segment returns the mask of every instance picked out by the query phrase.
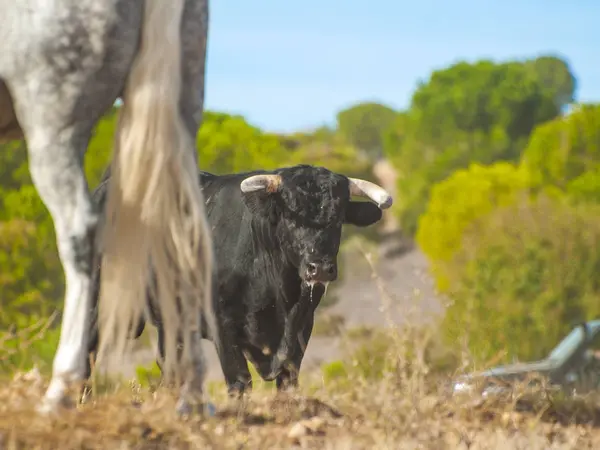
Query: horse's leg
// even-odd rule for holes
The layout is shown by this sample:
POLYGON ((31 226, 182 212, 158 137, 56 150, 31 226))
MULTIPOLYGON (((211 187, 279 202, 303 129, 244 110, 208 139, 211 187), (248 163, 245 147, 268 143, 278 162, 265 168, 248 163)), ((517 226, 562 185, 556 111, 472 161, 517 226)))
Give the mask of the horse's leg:
MULTIPOLYGON (((97 215, 90 201, 88 190, 82 167, 81 157, 87 146, 93 124, 88 121, 74 121, 70 123, 40 123, 34 126, 24 125, 28 143, 30 171, 37 190, 53 218, 59 254, 65 274, 66 290, 60 339, 53 365, 53 376, 45 398, 44 410, 52 409, 66 400, 67 389, 85 376, 91 306, 90 301, 91 258, 97 215)), ((43 112, 51 117, 53 108, 43 112)), ((37 109, 45 109, 38 105, 37 109)))
POLYGON ((93 241, 98 215, 91 201, 83 169, 83 159, 94 125, 114 102, 125 83, 131 62, 135 53, 140 28, 141 6, 136 2, 125 2, 116 14, 107 10, 106 14, 98 13, 91 28, 83 7, 81 16, 72 11, 59 11, 69 18, 68 26, 57 25, 46 30, 48 35, 43 44, 33 45, 27 57, 21 60, 18 73, 13 69, 8 70, 4 80, 13 98, 16 115, 28 145, 30 173, 37 191, 53 219, 58 250, 65 276, 65 291, 60 338, 53 364, 53 372, 49 387, 39 408, 40 412, 50 412, 67 403, 71 389, 79 387, 85 375, 91 307, 90 292, 93 241))

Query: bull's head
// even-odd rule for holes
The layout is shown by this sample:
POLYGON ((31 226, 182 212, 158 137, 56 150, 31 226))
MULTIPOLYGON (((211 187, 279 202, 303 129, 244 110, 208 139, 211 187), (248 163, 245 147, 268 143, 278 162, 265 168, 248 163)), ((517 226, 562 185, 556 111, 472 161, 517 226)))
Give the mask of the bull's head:
POLYGON ((241 190, 248 195, 257 196, 258 209, 271 218, 278 240, 288 259, 299 270, 299 276, 308 284, 320 283, 325 284, 337 278, 337 256, 339 249, 343 224, 351 224, 362 227, 372 225, 382 218, 382 209, 388 209, 392 204, 392 197, 384 189, 373 183, 360 179, 346 177, 323 168, 302 165, 288 168, 278 169, 274 173, 249 176, 241 182, 241 190), (364 197, 372 202, 361 202, 351 201, 351 196, 364 197))

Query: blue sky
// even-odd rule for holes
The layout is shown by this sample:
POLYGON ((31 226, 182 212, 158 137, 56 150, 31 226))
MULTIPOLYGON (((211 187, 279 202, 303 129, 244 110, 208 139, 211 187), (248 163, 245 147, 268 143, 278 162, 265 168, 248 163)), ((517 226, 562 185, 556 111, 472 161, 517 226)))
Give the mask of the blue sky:
POLYGON ((600 101, 600 0, 566 0, 419 0, 415 1, 389 0, 212 0, 208 47, 206 109, 243 114, 251 123, 271 131, 288 131, 311 128, 325 123, 332 124, 337 111, 359 101, 379 101, 399 109, 407 107, 417 82, 426 79, 432 71, 460 60, 523 58, 543 53, 556 53, 566 58, 578 80, 577 99, 581 101, 600 101))

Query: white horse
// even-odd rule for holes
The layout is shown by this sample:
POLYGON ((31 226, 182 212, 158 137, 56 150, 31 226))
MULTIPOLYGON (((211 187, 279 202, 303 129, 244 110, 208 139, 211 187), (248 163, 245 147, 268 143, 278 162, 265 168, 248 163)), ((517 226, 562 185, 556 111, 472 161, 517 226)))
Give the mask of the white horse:
POLYGON ((105 256, 100 303, 101 354, 109 348, 122 356, 132 325, 144 310, 149 259, 155 270, 157 292, 169 339, 165 364, 174 373, 184 376, 178 411, 184 412, 203 400, 204 360, 200 344, 199 308, 203 308, 212 328, 216 327, 211 303, 212 243, 205 215, 203 197, 198 184, 195 138, 203 113, 208 16, 208 0, 0 0, 0 139, 5 140, 24 139, 27 144, 31 177, 53 220, 66 283, 61 335, 54 361, 51 381, 38 410, 54 412, 69 401, 71 388, 79 388, 85 373, 90 315, 91 256, 100 215, 92 205, 82 165, 93 127, 119 96, 123 101, 116 133, 106 217, 111 219, 99 231, 105 256), (177 350, 177 333, 184 338, 184 356, 179 360, 177 350))

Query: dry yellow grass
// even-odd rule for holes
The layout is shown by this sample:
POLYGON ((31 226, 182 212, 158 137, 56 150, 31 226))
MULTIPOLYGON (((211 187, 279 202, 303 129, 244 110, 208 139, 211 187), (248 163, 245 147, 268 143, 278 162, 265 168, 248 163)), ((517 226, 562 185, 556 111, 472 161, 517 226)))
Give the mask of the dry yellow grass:
POLYGON ((259 382, 250 397, 243 402, 228 400, 221 382, 210 386, 211 396, 218 409, 215 417, 180 419, 175 414, 175 391, 161 387, 154 392, 135 383, 98 394, 92 400, 58 417, 48 418, 37 416, 32 409, 43 393, 47 380, 35 374, 20 375, 0 389, 0 449, 289 449, 293 448, 332 449, 571 449, 600 448, 600 411, 594 399, 569 400, 553 398, 542 391, 516 396, 483 400, 475 395, 452 397, 447 389, 452 376, 442 375, 426 363, 431 356, 426 335, 421 331, 372 333, 363 350, 374 349, 371 355, 357 351, 344 367, 340 362, 324 369, 322 373, 303 374, 300 391, 288 394, 277 394, 265 384, 259 382))
MULTIPOLYGON (((600 444, 600 397, 568 399, 546 392, 542 385, 536 393, 517 386, 512 395, 483 399, 476 394, 453 397, 449 390, 456 369, 463 372, 469 365, 464 354, 452 353, 438 343, 435 324, 425 327, 411 327, 411 311, 404 311, 406 324, 384 330, 360 329, 346 330, 348 356, 312 373, 301 373, 299 392, 277 395, 273 388, 255 378, 255 391, 242 402, 227 399, 223 383, 211 384, 208 389, 218 412, 214 417, 178 418, 175 414, 176 392, 162 386, 155 390, 132 381, 117 388, 99 387, 90 401, 56 417, 41 417, 34 412, 35 404, 43 395, 48 379, 35 373, 19 374, 0 388, 0 450, 25 449, 294 449, 298 448, 338 450, 355 449, 528 449, 599 449, 600 444)), ((380 285, 383 308, 390 308, 390 300, 380 285)))

